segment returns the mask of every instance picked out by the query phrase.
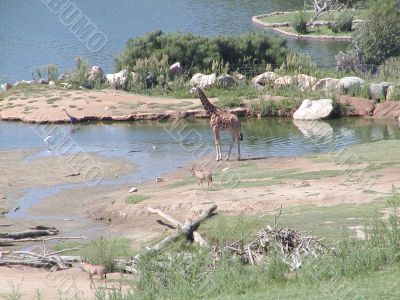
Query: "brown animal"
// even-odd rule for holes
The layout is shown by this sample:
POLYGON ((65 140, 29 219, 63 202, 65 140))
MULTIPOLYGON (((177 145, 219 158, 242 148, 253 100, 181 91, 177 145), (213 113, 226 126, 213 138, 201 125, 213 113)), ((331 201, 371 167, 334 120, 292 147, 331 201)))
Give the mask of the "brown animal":
POLYGON ((232 148, 235 141, 237 142, 238 154, 238 160, 240 160, 240 141, 243 140, 243 136, 241 132, 241 125, 240 121, 237 116, 231 113, 216 106, 209 101, 203 91, 198 87, 194 87, 191 91, 191 93, 196 94, 199 98, 206 112, 211 115, 210 124, 214 133, 215 137, 216 153, 216 160, 219 161, 222 159, 221 145, 220 134, 220 130, 225 130, 229 132, 232 136, 232 140, 229 149, 228 154, 225 160, 229 159, 232 148))
POLYGON ((202 187, 203 187, 203 182, 206 181, 207 181, 207 186, 209 186, 211 182, 211 184, 213 184, 212 173, 208 171, 204 170, 198 170, 197 171, 195 163, 194 165, 193 163, 191 171, 192 172, 191 176, 194 176, 198 178, 199 180, 199 182, 197 188, 198 189, 201 183, 202 187))
POLYGON ((92 285, 93 281, 93 277, 94 275, 98 275, 100 278, 100 280, 102 280, 106 281, 106 269, 104 266, 100 265, 94 265, 87 262, 83 262, 82 265, 82 267, 83 271, 89 274, 89 277, 92 285))

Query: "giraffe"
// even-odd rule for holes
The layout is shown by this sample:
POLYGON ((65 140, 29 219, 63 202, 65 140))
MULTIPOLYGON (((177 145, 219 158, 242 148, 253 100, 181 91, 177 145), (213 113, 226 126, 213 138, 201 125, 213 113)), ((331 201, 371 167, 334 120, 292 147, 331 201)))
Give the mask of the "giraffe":
POLYGON ((216 161, 220 161, 222 158, 221 145, 220 134, 220 130, 225 130, 229 132, 232 136, 232 140, 229 149, 228 154, 225 160, 229 160, 232 148, 235 141, 237 142, 238 152, 238 160, 240 160, 240 141, 243 140, 243 136, 240 131, 241 127, 240 121, 237 116, 212 104, 207 98, 203 91, 199 87, 195 87, 190 91, 198 96, 206 112, 211 115, 210 124, 215 136, 216 154, 216 161))

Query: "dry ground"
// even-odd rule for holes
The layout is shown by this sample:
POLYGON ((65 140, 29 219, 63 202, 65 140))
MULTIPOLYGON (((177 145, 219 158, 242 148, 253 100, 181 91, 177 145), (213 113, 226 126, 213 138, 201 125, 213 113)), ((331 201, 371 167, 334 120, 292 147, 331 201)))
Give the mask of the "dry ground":
MULTIPOLYGON (((201 187, 196 191, 197 180, 190 177, 189 167, 164 175, 164 182, 158 183, 151 181, 138 186, 138 193, 129 193, 130 185, 86 187, 66 190, 43 199, 33 207, 26 211, 28 216, 61 216, 66 214, 79 218, 93 220, 84 225, 72 221, 68 226, 64 221, 50 220, 32 220, 28 222, 22 220, 2 219, 0 223, 10 223, 14 225, 8 230, 17 230, 24 226, 38 224, 55 226, 62 229, 63 233, 80 228, 81 232, 90 235, 91 227, 101 225, 103 236, 129 238, 132 242, 131 248, 134 252, 163 235, 170 233, 171 229, 156 223, 158 217, 148 213, 147 207, 158 208, 182 221, 186 218, 195 216, 205 207, 211 203, 218 204, 218 213, 230 216, 236 216, 241 214, 258 216, 275 211, 281 204, 286 209, 303 206, 330 207, 340 204, 347 204, 355 206, 371 203, 380 198, 389 196, 398 184, 398 174, 400 141, 385 141, 366 145, 357 146, 349 149, 359 160, 338 163, 337 156, 323 155, 319 157, 289 158, 269 158, 236 162, 219 163, 214 171, 214 185, 210 187, 201 187), (239 175, 239 180, 233 185, 225 186, 222 177, 231 172, 239 175)), ((21 195, 22 188, 80 181, 80 177, 64 177, 71 172, 64 168, 61 157, 39 159, 30 161, 23 158, 30 155, 36 150, 3 152, 1 156, 3 169, 3 173, 0 183, 3 205, 14 205, 13 201, 21 195), (50 176, 46 170, 55 170, 50 176)), ((57 293, 57 279, 50 279, 45 271, 16 268, 0 268, 0 291, 10 291, 9 281, 20 285, 19 291, 24 294, 34 295, 37 287, 50 295, 57 293), (47 286, 48 282, 52 282, 52 287, 47 286)), ((109 159, 92 157, 107 170, 107 177, 134 171, 133 167, 121 160, 109 159)), ((85 295, 92 295, 87 287, 89 283, 84 273, 77 269, 53 274, 61 277, 64 274, 72 277, 77 289, 85 290, 85 295)), ((333 220, 325 219, 327 226, 333 220)))

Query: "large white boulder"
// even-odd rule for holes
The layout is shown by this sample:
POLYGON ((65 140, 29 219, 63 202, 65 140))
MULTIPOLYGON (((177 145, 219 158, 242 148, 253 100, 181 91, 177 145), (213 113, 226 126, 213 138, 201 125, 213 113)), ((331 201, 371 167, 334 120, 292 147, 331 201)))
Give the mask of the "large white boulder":
POLYGON ((374 83, 370 84, 369 90, 370 98, 376 101, 382 100, 383 102, 386 98, 389 86, 389 84, 385 82, 380 82, 382 83, 374 83))
POLYGON ((364 81, 365 82, 362 78, 353 76, 349 76, 351 77, 345 77, 339 80, 337 87, 338 89, 343 91, 343 92, 347 93, 350 89, 362 87, 360 86, 364 85, 364 81))
POLYGON ((320 90, 324 92, 331 92, 335 90, 340 80, 339 79, 331 78, 327 77, 329 78, 325 78, 321 79, 314 84, 312 88, 312 90, 320 90))
POLYGON ((298 86, 301 90, 305 90, 310 88, 316 83, 317 79, 316 77, 311 76, 304 74, 300 74, 296 76, 298 86))
POLYGON ((122 70, 118 73, 106 74, 106 80, 109 85, 122 85, 126 83, 128 79, 128 71, 126 70, 122 70))
POLYGON ((275 83, 273 82, 281 76, 278 75, 274 72, 269 71, 261 74, 257 76, 252 79, 252 83, 253 83, 265 86, 264 85, 275 83))
POLYGON ((230 75, 226 74, 221 74, 217 79, 219 85, 223 87, 227 87, 227 88, 232 86, 236 83, 235 82, 234 78, 230 75))
POLYGON ((214 85, 216 81, 216 74, 214 74, 206 75, 201 73, 197 73, 191 78, 190 83, 193 86, 198 86, 196 87, 205 88, 214 85))
POLYGON ((90 71, 89 73, 88 80, 92 82, 98 82, 103 80, 104 74, 102 68, 98 66, 93 66, 90 71))
POLYGON ((286 75, 275 79, 274 84, 276 86, 293 85, 291 84, 297 83, 297 77, 295 76, 286 75))
POLYGON ((1 86, 0 91, 2 92, 6 92, 11 89, 12 85, 8 83, 3 83, 1 86))
POLYGON ((329 118, 333 111, 332 99, 328 99, 314 100, 305 99, 302 103, 298 110, 294 113, 293 118, 299 120, 316 120, 329 118))

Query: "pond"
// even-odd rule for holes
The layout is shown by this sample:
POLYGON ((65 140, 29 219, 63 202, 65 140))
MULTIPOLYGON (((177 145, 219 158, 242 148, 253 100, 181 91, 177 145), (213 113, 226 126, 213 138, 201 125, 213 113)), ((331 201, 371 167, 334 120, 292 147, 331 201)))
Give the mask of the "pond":
MULTIPOLYGON (((238 34, 249 31, 258 30, 251 22, 251 16, 276 11, 299 9, 303 7, 303 0, 290 0, 286 1, 266 0, 241 1, 221 0, 217 1, 209 0, 137 0, 133 1, 123 0, 114 1, 98 0, 73 1, 82 14, 86 16, 106 38, 105 47, 100 51, 92 52, 74 36, 70 29, 61 22, 57 13, 53 13, 44 3, 50 1, 32 0, 1 0, 0 5, 0 71, 0 81, 4 75, 7 80, 12 82, 24 79, 29 80, 33 68, 52 63, 57 64, 61 70, 72 69, 76 55, 86 57, 92 64, 97 64, 103 67, 106 72, 111 72, 115 56, 122 51, 128 38, 140 36, 147 32, 159 29, 168 32, 182 31, 208 35, 227 34, 238 34)), ((310 54, 321 66, 329 66, 333 64, 335 55, 347 46, 347 42, 306 41, 288 40, 289 47, 297 51, 310 54)), ((66 2, 70 1, 53 0, 49 2, 66 2)), ((266 34, 274 34, 266 30, 266 34)))
MULTIPOLYGON (((6 151, 31 148, 37 149, 35 154, 25 157, 26 160, 33 160, 56 155, 60 153, 76 153, 77 149, 81 152, 94 154, 106 157, 124 159, 136 165, 135 172, 122 177, 103 180, 99 184, 116 185, 125 183, 136 184, 181 168, 199 160, 215 156, 213 136, 208 119, 199 120, 151 121, 120 123, 92 123, 73 125, 39 125, 9 122, 0 122, 0 150, 6 151), (55 139, 48 145, 44 141, 47 135, 53 135, 55 139)), ((392 121, 355 118, 346 118, 317 122, 298 121, 284 118, 242 119, 242 132, 245 139, 241 143, 242 159, 247 160, 270 157, 290 157, 310 155, 340 150, 354 145, 388 139, 400 139, 400 127, 392 121)), ((54 217, 50 216, 29 216, 26 211, 44 198, 68 189, 85 188, 87 183, 65 184, 47 187, 31 188, 20 191, 24 194, 18 201, 19 210, 8 214, 8 218, 39 219, 65 219, 71 216, 54 217)), ((229 143, 229 135, 222 134, 223 152, 225 156, 229 143)), ((226 163, 219 162, 220 166, 227 167, 226 163)), ((236 153, 234 148, 232 159, 235 159, 236 153)))

